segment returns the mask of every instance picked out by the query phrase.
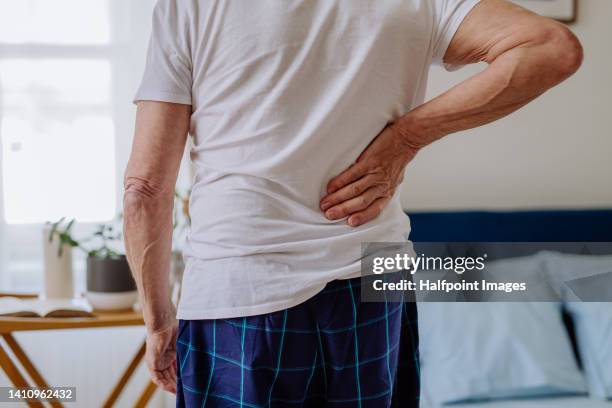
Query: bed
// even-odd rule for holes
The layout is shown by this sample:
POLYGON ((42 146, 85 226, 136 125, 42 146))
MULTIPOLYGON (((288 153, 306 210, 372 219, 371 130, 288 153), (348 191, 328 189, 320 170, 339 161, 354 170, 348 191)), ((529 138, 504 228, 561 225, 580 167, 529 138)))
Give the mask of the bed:
MULTIPOLYGON (((588 242, 612 242, 612 210, 576 210, 570 211, 476 212, 409 212, 412 228, 410 239, 414 242, 450 242, 459 243, 508 242, 557 242, 561 243, 588 242)), ((612 402, 591 398, 587 396, 575 396, 504 399, 480 402, 456 403, 451 406, 472 408, 612 408, 612 402)), ((573 325, 568 316, 563 316, 575 353, 577 349, 573 325)), ((427 408, 438 406, 432 403, 424 390, 421 399, 421 406, 427 408)), ((612 254, 607 248, 606 253, 612 254)))

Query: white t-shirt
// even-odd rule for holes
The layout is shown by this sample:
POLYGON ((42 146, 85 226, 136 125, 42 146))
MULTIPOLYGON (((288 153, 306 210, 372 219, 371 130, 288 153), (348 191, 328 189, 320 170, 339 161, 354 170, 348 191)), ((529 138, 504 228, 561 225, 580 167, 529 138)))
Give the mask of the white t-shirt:
POLYGON ((329 221, 318 207, 328 181, 352 164, 367 145, 389 123, 423 102, 430 63, 440 62, 458 26, 478 0, 199 0, 159 0, 154 12, 152 32, 144 78, 134 99, 192 104, 190 135, 194 138, 191 155, 196 174, 190 201, 192 224, 184 251, 186 266, 177 316, 182 319, 230 318, 271 312, 297 305, 319 292, 329 281, 359 276, 362 242, 405 242, 411 227, 396 195, 378 218, 357 228, 349 227, 345 220, 329 221))

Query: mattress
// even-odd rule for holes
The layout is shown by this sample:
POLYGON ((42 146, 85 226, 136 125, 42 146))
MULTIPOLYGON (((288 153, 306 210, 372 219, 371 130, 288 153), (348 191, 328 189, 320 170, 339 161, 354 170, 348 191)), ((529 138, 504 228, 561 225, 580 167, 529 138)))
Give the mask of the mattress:
MULTIPOLYGON (((448 405, 448 407, 459 408, 612 408, 612 401, 604 401, 592 399, 585 397, 561 397, 557 398, 544 398, 522 399, 499 401, 476 403, 467 403, 448 405)), ((433 408, 435 407, 422 400, 419 408, 433 408)))

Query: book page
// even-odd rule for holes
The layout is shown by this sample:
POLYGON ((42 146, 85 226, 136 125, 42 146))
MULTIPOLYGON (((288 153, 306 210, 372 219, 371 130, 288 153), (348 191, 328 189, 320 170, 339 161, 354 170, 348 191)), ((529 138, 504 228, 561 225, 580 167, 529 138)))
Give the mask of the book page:
POLYGON ((25 317, 89 317, 93 316, 92 309, 88 302, 84 299, 80 298, 76 299, 22 299, 5 297, 7 298, 0 298, 0 316, 25 317))
POLYGON ((25 304, 23 300, 15 297, 0 297, 0 316, 15 317, 38 317, 40 316, 36 310, 29 307, 29 305, 25 304))

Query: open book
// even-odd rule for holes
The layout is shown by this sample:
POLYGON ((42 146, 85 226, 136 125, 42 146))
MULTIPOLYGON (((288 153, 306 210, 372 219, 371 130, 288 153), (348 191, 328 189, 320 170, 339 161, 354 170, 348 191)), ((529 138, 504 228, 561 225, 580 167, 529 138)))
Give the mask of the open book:
POLYGON ((13 317, 93 317, 92 309, 85 299, 21 299, 14 297, 0 297, 0 316, 13 317))

